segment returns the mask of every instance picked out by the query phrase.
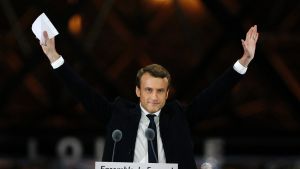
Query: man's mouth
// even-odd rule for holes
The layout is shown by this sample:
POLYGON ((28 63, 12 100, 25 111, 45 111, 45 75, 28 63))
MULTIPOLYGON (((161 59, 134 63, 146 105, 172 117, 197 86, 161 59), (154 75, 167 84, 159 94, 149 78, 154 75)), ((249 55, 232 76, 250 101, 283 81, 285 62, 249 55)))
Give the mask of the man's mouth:
POLYGON ((157 102, 149 102, 149 104, 154 105, 159 105, 159 103, 157 102))

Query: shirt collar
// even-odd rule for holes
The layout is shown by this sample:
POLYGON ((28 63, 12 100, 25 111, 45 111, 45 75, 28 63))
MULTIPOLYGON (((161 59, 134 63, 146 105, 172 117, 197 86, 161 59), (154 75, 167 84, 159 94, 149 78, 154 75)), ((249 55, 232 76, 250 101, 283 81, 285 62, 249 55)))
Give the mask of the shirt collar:
POLYGON ((161 110, 161 109, 158 111, 154 113, 150 113, 142 107, 141 103, 140 102, 140 107, 142 111, 142 112, 145 116, 149 114, 153 114, 157 116, 158 117, 159 117, 161 110))

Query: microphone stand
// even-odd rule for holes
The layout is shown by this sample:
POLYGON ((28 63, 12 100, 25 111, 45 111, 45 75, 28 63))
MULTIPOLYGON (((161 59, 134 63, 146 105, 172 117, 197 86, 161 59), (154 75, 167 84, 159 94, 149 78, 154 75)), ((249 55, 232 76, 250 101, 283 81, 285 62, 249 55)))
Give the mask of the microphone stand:
POLYGON ((153 142, 154 141, 150 140, 151 147, 156 161, 156 163, 158 163, 158 159, 156 154, 154 150, 153 142))
POLYGON ((113 151, 112 156, 112 162, 114 162, 114 158, 115 152, 116 141, 114 141, 113 151))

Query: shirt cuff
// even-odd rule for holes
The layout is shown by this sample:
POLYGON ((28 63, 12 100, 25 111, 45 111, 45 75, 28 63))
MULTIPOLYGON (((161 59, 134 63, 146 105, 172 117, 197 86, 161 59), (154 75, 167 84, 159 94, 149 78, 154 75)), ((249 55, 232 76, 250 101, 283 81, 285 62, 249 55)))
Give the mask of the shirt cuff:
POLYGON ((53 68, 54 69, 55 69, 61 66, 62 64, 63 66, 64 60, 62 56, 60 56, 57 60, 51 63, 51 65, 53 68))
POLYGON ((246 73, 247 69, 247 67, 245 67, 241 64, 239 63, 241 62, 237 61, 236 62, 233 67, 234 69, 234 70, 243 75, 244 74, 246 73))

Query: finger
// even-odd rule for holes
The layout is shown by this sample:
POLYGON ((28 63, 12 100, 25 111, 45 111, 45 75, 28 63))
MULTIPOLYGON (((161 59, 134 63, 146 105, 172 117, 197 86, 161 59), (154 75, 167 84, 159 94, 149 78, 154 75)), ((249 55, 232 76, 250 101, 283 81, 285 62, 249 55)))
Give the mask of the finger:
POLYGON ((241 40, 243 48, 244 49, 246 49, 246 44, 244 40, 242 38, 241 40))
POLYGON ((256 24, 254 28, 252 35, 253 33, 252 38, 255 42, 256 41, 258 40, 258 34, 256 24))
POLYGON ((46 41, 45 40, 41 40, 40 43, 40 44, 42 47, 47 46, 46 41))
POLYGON ((43 46, 47 46, 47 43, 49 39, 48 34, 46 31, 43 31, 43 38, 41 43, 45 45, 43 46))
POLYGON ((44 30, 43 35, 46 41, 47 40, 49 39, 47 31, 45 31, 44 30))
POLYGON ((55 37, 51 38, 53 39, 50 39, 51 42, 55 44, 55 37))
POLYGON ((255 40, 257 41, 259 37, 259 33, 256 33, 255 40))
POLYGON ((253 33, 251 39, 255 41, 257 40, 257 33, 253 33))
POLYGON ((251 34, 252 26, 248 31, 246 35, 246 40, 249 39, 250 39, 250 32, 251 34))
POLYGON ((253 38, 253 36, 254 26, 252 26, 249 30, 247 34, 247 39, 245 40, 248 40, 252 38, 253 38))
POLYGON ((251 37, 250 35, 251 39, 255 40, 256 39, 257 29, 256 31, 256 26, 253 26, 252 32, 251 33, 251 37))
POLYGON ((257 25, 254 25, 253 34, 254 41, 255 40, 259 39, 258 38, 257 25))

